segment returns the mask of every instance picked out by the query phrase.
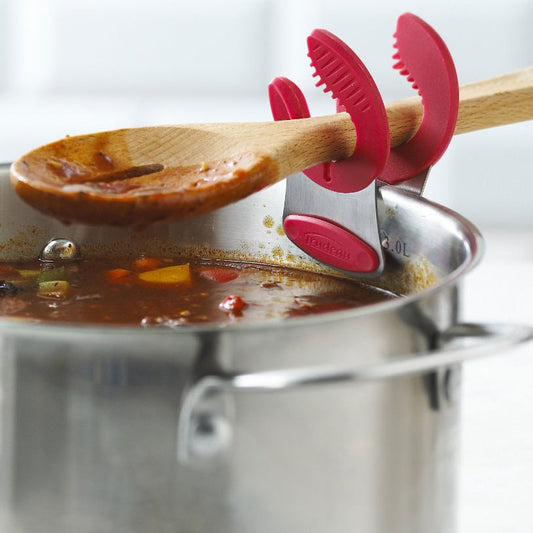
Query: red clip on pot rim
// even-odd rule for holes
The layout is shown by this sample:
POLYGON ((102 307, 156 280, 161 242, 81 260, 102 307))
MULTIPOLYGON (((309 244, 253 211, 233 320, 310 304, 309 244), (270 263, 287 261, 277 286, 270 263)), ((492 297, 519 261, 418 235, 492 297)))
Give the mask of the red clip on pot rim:
MULTIPOLYGON (((357 133, 357 149, 351 157, 341 161, 320 164, 304 171, 305 175, 322 187, 340 193, 350 193, 360 191, 368 186, 383 169, 390 149, 390 138, 385 108, 377 87, 367 69, 353 51, 336 36, 325 30, 315 30, 308 38, 309 56, 316 71, 314 75, 320 77, 317 86, 325 84, 325 92, 331 91, 341 107, 349 113, 357 133)), ((302 249, 320 261, 345 271, 363 273, 375 271, 381 264, 380 258, 375 250, 361 238, 334 221, 303 213, 292 213, 284 219, 284 228, 288 237, 302 249)), ((275 120, 282 120, 310 117, 309 110, 303 92, 288 78, 277 78, 268 86, 272 112, 275 120)))
MULTIPOLYGON (((415 136, 402 146, 390 150, 390 137, 385 107, 372 77, 357 55, 342 41, 330 32, 320 29, 314 30, 307 41, 311 65, 319 79, 317 86, 325 85, 324 93, 330 91, 337 100, 337 111, 345 111, 350 115, 356 131, 357 145, 353 155, 343 161, 327 162, 303 171, 309 178, 326 189, 341 193, 354 193, 366 187, 378 176, 387 183, 394 184, 417 175, 441 158, 453 135, 458 114, 459 92, 456 72, 450 53, 439 35, 424 21, 410 12, 399 16, 395 35, 398 52, 393 56, 398 62, 393 66, 412 83, 422 97, 424 112, 422 122, 415 136)), ((303 213, 290 213, 284 222, 285 230, 289 238, 310 255, 334 267, 354 272, 371 272, 379 267, 380 261, 376 251, 356 235, 333 221, 303 213), (324 253, 324 249, 309 246, 309 235, 320 235, 323 242, 334 242, 345 248, 343 253, 324 253)), ((269 96, 274 120, 283 120, 309 117, 310 113, 303 92, 288 78, 277 78, 269 85, 269 96)))
POLYGON ((405 13, 398 18, 394 47, 398 50, 392 57, 396 61, 394 65, 420 95, 424 111, 421 124, 415 135, 407 142, 391 150, 387 163, 379 179, 387 183, 395 184, 415 176, 438 161, 445 151, 450 142, 454 132, 457 120, 459 103, 459 88, 457 76, 452 57, 444 42, 434 29, 421 19, 412 13, 405 13))

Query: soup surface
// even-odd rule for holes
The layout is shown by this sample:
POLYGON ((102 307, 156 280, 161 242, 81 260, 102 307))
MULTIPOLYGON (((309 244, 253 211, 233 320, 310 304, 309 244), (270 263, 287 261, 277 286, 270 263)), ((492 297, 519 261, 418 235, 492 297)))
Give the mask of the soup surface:
POLYGON ((17 317, 36 321, 101 324, 179 327, 191 324, 251 322, 285 318, 359 307, 393 298, 395 295, 361 283, 326 275, 281 267, 250 263, 143 256, 135 259, 87 258, 72 262, 44 262, 37 260, 26 262, 0 263, 0 316, 17 317))

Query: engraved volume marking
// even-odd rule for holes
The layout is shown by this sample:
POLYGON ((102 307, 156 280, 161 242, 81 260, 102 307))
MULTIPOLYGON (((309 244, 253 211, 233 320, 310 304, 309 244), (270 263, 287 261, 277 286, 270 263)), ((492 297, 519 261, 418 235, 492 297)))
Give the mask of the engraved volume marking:
POLYGON ((334 257, 349 261, 351 260, 351 254, 336 242, 328 237, 321 234, 307 232, 304 236, 304 241, 307 246, 323 252, 334 257))

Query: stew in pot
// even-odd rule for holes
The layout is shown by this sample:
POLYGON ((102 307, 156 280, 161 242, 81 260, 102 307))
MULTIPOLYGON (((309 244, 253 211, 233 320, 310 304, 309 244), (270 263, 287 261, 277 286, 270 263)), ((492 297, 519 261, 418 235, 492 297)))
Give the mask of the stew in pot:
POLYGON ((395 298, 394 294, 347 279, 284 267, 252 263, 194 259, 185 257, 162 257, 142 256, 135 258, 84 258, 74 261, 44 261, 37 259, 31 261, 0 263, 0 315, 36 321, 100 324, 179 327, 192 324, 253 322, 307 315, 357 307, 395 298))

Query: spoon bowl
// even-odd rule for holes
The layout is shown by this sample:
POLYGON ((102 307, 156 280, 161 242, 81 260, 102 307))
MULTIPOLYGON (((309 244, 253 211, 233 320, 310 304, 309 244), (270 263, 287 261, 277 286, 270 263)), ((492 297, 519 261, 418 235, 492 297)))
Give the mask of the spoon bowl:
POLYGON ((66 138, 33 150, 16 161, 11 167, 11 181, 19 196, 38 209, 65 221, 76 221, 91 224, 126 225, 145 225, 153 222, 175 220, 203 213, 244 197, 293 173, 316 163, 350 155, 355 145, 355 132, 348 115, 343 113, 329 117, 272 123, 240 123, 145 127, 111 131, 66 138))

